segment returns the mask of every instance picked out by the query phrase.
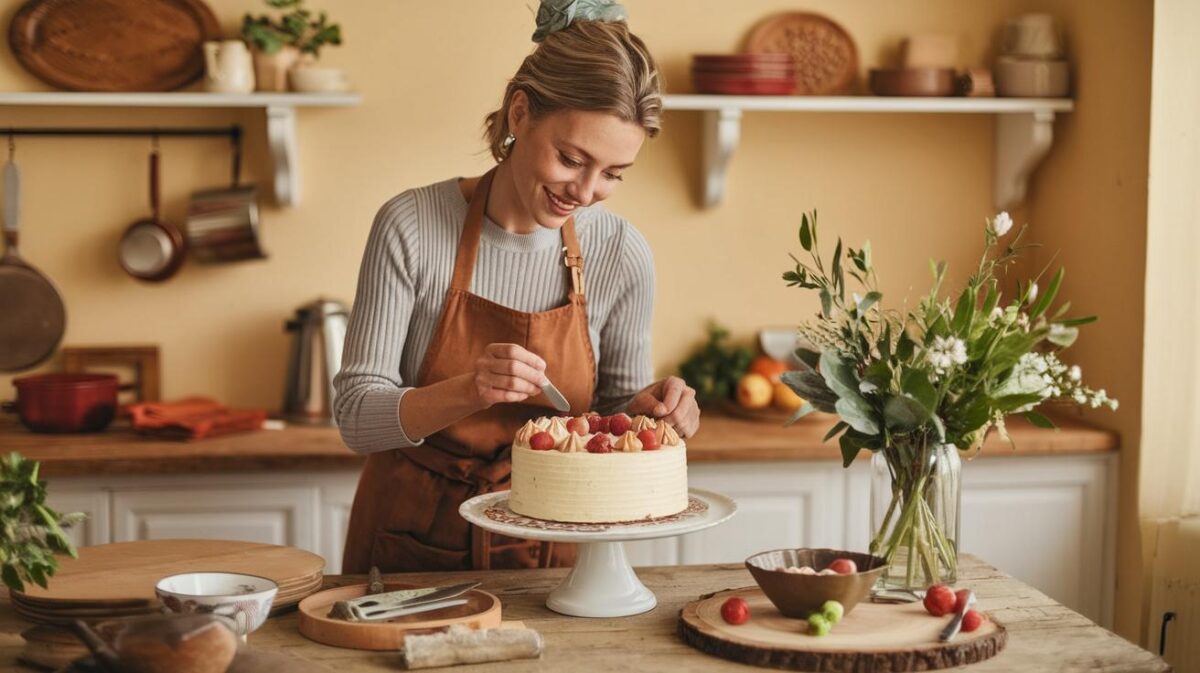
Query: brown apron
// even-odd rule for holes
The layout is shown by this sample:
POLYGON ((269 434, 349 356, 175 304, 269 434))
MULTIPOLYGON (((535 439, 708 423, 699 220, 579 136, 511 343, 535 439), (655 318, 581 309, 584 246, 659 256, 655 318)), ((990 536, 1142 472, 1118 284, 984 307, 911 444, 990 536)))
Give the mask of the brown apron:
MULTIPOLYGON (((517 404, 495 404, 428 437, 420 446, 371 454, 360 478, 350 518, 343 562, 344 573, 366 573, 372 565, 385 572, 541 567, 571 564, 575 551, 572 545, 552 545, 489 534, 468 524, 458 513, 459 504, 476 495, 509 488, 511 442, 516 430, 530 418, 556 413, 543 394, 517 404)), ((573 416, 588 411, 596 385, 596 370, 588 329, 580 249, 572 218, 563 225, 564 262, 571 279, 566 303, 549 311, 529 313, 508 308, 469 292, 494 168, 480 180, 473 194, 458 247, 453 277, 439 322, 420 369, 417 386, 424 386, 474 371, 474 363, 491 343, 515 343, 541 356, 547 363, 546 373, 569 401, 573 416)))

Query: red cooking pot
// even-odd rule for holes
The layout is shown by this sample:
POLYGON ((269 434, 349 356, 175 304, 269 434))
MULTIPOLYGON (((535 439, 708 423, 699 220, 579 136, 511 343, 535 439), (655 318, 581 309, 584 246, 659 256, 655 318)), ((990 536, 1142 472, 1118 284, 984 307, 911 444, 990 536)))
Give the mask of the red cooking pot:
POLYGON ((13 381, 17 391, 16 409, 23 424, 32 431, 50 433, 72 433, 100 431, 107 427, 115 417, 117 409, 118 378, 111 374, 62 373, 47 373, 18 378, 13 381))

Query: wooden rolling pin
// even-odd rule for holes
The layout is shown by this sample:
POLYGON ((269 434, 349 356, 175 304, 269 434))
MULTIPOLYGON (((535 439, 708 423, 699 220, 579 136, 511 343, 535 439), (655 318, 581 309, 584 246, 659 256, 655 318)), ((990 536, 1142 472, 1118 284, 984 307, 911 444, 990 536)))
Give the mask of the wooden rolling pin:
POLYGON ((502 628, 479 630, 460 625, 453 625, 446 632, 427 635, 409 635, 404 638, 403 664, 409 669, 416 669, 478 663, 538 658, 543 650, 543 640, 539 632, 524 628, 502 628))

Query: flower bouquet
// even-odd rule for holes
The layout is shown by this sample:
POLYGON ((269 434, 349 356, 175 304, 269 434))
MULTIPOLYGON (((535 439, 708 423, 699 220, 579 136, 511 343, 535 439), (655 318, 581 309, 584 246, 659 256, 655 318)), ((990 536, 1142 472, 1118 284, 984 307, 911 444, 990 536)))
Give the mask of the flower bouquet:
POLYGON ((936 583, 954 583, 957 575, 960 452, 977 452, 992 428, 1007 440, 1005 417, 1020 413, 1038 427, 1054 427, 1036 408, 1047 401, 1117 409, 1117 401, 1082 384, 1080 367, 1065 365, 1056 353, 1076 341, 1080 326, 1094 321, 1095 317, 1067 318, 1068 304, 1054 305, 1064 272, 1060 268, 1039 291, 1043 273, 1025 283, 1017 282, 1011 296, 1001 291, 1001 279, 1023 252, 1024 227, 1003 243, 1013 224, 1006 212, 985 221, 985 247, 978 266, 956 298, 942 296, 946 264, 931 262, 932 288, 913 308, 900 311, 883 309, 869 241, 861 249, 845 248, 839 237, 832 259, 822 260, 818 244, 817 213, 802 216, 799 243, 807 258, 782 275, 788 285, 818 292, 820 313, 800 326, 800 334, 810 346, 796 350, 801 368, 783 375, 783 381, 808 401, 791 421, 818 409, 840 417, 825 439, 838 438, 845 467, 865 448, 873 452, 872 523, 874 534, 868 550, 891 564, 879 588, 914 592, 936 583), (847 277, 854 279, 863 293, 848 292, 847 277))

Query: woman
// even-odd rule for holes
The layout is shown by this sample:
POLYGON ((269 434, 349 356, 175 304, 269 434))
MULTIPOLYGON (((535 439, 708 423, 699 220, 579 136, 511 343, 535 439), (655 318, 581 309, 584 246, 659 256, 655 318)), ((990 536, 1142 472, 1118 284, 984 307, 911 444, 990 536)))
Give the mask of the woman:
POLYGON ((481 177, 450 180, 401 193, 380 209, 368 241, 336 386, 336 415, 345 443, 356 452, 370 453, 352 509, 342 570, 360 574, 374 565, 387 572, 569 564, 574 549, 492 536, 471 527, 458 514, 458 506, 473 495, 507 487, 511 437, 528 418, 554 413, 540 388, 550 380, 564 393, 575 416, 591 409, 665 417, 686 437, 696 432, 700 418, 693 391, 675 376, 651 383, 649 336, 654 280, 652 257, 644 239, 629 223, 595 205, 612 194, 648 136, 658 134, 661 99, 657 69, 644 44, 623 24, 620 6, 600 1, 543 2, 535 40, 542 40, 508 84, 501 108, 487 117, 485 134, 497 166, 481 177))

